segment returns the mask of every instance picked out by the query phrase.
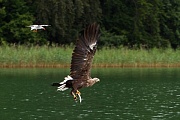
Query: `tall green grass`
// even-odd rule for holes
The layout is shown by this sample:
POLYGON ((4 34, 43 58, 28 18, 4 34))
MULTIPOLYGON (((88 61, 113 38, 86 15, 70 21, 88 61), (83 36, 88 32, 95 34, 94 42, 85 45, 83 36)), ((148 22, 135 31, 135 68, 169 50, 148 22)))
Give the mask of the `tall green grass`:
POLYGON ((1 46, 0 49, 0 66, 5 67, 49 67, 68 66, 71 60, 72 48, 68 47, 55 47, 41 46, 43 47, 37 46, 33 46, 29 47, 23 46, 1 46))
POLYGON ((146 50, 142 49, 134 50, 123 48, 117 49, 113 49, 103 48, 103 49, 98 51, 95 58, 94 62, 101 65, 103 63, 108 66, 129 67, 179 67, 180 65, 180 50, 174 51, 174 50, 169 48, 167 49, 159 49, 155 48, 150 50, 146 50))
MULTIPOLYGON (((115 48, 111 49, 105 47, 97 51, 95 57, 94 56, 93 66, 104 67, 180 67, 180 50, 175 51, 169 48, 170 49, 156 49, 156 48, 149 50, 145 50, 141 49, 137 50, 132 50, 124 48, 118 48, 120 49, 115 48)), ((13 45, 11 46, 0 46, 0 67, 66 67, 70 65, 72 52, 74 47, 72 46, 64 46, 60 47, 52 46, 54 47, 42 46, 33 46, 29 47, 25 46, 19 46, 13 45)))

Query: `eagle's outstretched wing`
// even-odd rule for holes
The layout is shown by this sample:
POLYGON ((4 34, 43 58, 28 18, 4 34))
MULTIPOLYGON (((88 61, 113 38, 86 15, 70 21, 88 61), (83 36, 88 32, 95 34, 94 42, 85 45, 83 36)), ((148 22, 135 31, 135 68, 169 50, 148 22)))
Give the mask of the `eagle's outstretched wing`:
POLYGON ((86 27, 82 34, 78 39, 76 43, 76 45, 72 55, 71 65, 70 76, 74 79, 81 79, 86 80, 90 78, 90 71, 93 58, 96 51, 97 43, 98 40, 100 36, 99 25, 95 23, 92 23, 94 24, 90 24, 87 28, 86 27))

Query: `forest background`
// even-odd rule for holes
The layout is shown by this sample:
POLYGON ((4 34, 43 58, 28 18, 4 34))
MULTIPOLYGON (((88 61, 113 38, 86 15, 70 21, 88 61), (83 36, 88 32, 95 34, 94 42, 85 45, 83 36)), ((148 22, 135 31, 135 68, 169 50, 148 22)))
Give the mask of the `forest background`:
POLYGON ((0 44, 3 45, 15 44, 36 45, 50 45, 54 44, 59 45, 69 45, 75 42, 75 40, 78 36, 79 31, 83 30, 86 25, 93 22, 98 22, 101 26, 101 39, 98 46, 117 47, 124 46, 130 48, 164 48, 171 47, 177 49, 180 44, 180 0, 91 0, 23 0, 0 0, 0 44), (48 27, 46 31, 40 31, 37 33, 32 32, 27 26, 33 24, 50 24, 52 27, 48 27))

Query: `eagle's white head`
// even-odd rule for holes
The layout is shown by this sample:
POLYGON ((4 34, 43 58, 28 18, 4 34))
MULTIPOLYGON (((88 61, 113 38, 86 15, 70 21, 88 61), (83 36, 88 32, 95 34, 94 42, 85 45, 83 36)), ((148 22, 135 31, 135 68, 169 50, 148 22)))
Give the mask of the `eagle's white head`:
POLYGON ((94 78, 91 80, 95 81, 95 83, 100 81, 100 79, 98 78, 94 78))
POLYGON ((87 87, 94 85, 95 83, 100 81, 101 80, 97 78, 93 78, 88 80, 87 79, 88 84, 87 87))

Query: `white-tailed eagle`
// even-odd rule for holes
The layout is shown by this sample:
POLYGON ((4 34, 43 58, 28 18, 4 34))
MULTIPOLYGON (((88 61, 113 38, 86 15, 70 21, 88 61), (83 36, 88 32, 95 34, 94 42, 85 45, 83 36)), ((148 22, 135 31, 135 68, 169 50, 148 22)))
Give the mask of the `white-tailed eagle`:
POLYGON ((84 87, 88 87, 91 86, 97 82, 100 81, 98 78, 91 78, 91 67, 93 59, 94 56, 96 51, 97 45, 97 41, 99 40, 100 34, 99 25, 95 23, 94 23, 92 24, 91 24, 84 29, 82 33, 79 37, 76 42, 76 45, 73 51, 72 56, 70 72, 70 75, 69 75, 63 79, 65 80, 59 83, 53 83, 52 86, 58 86, 57 91, 63 91, 69 88, 71 88, 71 94, 74 98, 74 100, 77 100, 77 96, 79 96, 80 103, 81 101, 81 96, 79 90, 80 89, 84 87))

